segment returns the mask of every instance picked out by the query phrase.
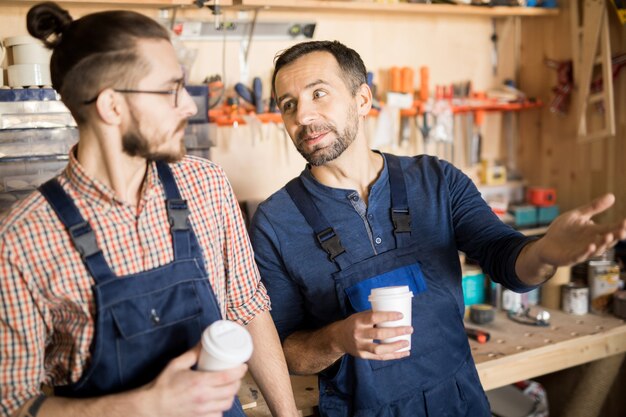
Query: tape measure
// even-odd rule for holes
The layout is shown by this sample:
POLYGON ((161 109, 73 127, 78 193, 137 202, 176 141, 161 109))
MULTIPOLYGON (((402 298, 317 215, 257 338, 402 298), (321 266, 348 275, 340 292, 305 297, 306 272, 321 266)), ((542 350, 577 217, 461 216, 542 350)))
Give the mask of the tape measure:
POLYGON ((470 312, 469 317, 471 322, 478 324, 485 324, 490 322, 494 320, 495 316, 495 309, 491 305, 483 304, 476 304, 471 306, 470 307, 470 312))

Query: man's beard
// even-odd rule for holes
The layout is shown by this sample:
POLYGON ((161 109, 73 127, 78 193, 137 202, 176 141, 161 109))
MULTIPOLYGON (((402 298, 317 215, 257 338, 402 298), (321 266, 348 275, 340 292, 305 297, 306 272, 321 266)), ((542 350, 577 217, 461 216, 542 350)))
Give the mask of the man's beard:
MULTIPOLYGON (((185 145, 183 140, 181 140, 179 152, 176 153, 156 152, 152 150, 149 142, 140 131, 138 121, 132 109, 130 113, 132 122, 127 132, 123 133, 122 140, 123 151, 131 156, 138 156, 150 161, 163 161, 169 163, 177 162, 183 158, 186 153, 185 145)), ((183 119, 175 129, 174 134, 181 130, 184 130, 187 124, 187 120, 183 119)))
POLYGON ((334 125, 330 124, 319 124, 303 126, 301 130, 296 133, 296 148, 301 155, 313 166, 321 166, 337 158, 346 150, 356 137, 358 126, 358 117, 355 109, 351 106, 348 115, 346 128, 340 134, 334 125), (304 139, 307 136, 320 132, 325 132, 334 133, 336 137, 334 142, 328 146, 318 145, 308 152, 303 149, 304 139))

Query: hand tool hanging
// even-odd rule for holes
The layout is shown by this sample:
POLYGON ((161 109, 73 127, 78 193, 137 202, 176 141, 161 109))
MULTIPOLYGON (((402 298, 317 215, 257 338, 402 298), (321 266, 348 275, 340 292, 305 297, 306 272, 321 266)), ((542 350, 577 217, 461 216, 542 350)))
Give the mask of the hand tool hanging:
POLYGON ((492 63, 493 75, 496 76, 498 67, 498 37, 496 29, 496 19, 492 17, 492 34, 490 39, 493 44, 492 53, 492 63))
POLYGON ((419 98, 422 105, 422 114, 418 111, 415 117, 416 127, 420 132, 422 139, 422 148, 424 154, 429 154, 430 137, 431 125, 429 121, 430 114, 432 110, 432 105, 429 99, 429 69, 426 65, 420 68, 420 87, 419 98), (420 124, 420 118, 422 121, 420 124))

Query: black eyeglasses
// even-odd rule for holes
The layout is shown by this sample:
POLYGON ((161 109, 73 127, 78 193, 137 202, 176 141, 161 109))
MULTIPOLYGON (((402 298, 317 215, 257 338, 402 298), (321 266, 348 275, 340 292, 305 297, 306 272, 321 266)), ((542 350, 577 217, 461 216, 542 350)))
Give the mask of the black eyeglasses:
MULTIPOLYGON (((185 85, 184 79, 182 79, 177 82, 176 88, 171 90, 148 90, 126 89, 114 89, 112 90, 119 93, 130 94, 147 94, 170 95, 174 95, 174 107, 177 108, 178 106, 178 102, 181 91, 184 89, 185 85)), ((87 105, 95 102, 99 98, 100 92, 96 96, 89 100, 84 101, 83 104, 87 105)))

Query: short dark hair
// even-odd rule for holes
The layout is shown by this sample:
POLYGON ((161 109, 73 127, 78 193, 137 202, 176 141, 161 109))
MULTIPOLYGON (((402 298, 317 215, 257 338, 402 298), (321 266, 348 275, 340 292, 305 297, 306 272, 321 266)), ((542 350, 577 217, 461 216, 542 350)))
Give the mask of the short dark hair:
POLYGON ((361 85, 367 82, 367 75, 366 68, 359 54, 354 50, 337 41, 309 41, 301 43, 295 45, 286 50, 279 52, 274 59, 275 65, 272 80, 272 90, 275 95, 275 87, 276 75, 281 68, 310 53, 320 51, 327 52, 333 55, 342 71, 341 75, 352 94, 355 95, 361 85))
POLYGON ((136 44, 139 39, 170 40, 167 30, 155 21, 139 13, 127 11, 108 11, 90 14, 74 21, 69 13, 54 2, 45 2, 32 7, 27 14, 27 29, 32 36, 41 40, 49 48, 53 50, 50 65, 52 84, 78 123, 86 122, 86 107, 83 102, 95 96, 103 89, 110 87, 131 88, 148 69, 148 65, 137 52, 136 44))

